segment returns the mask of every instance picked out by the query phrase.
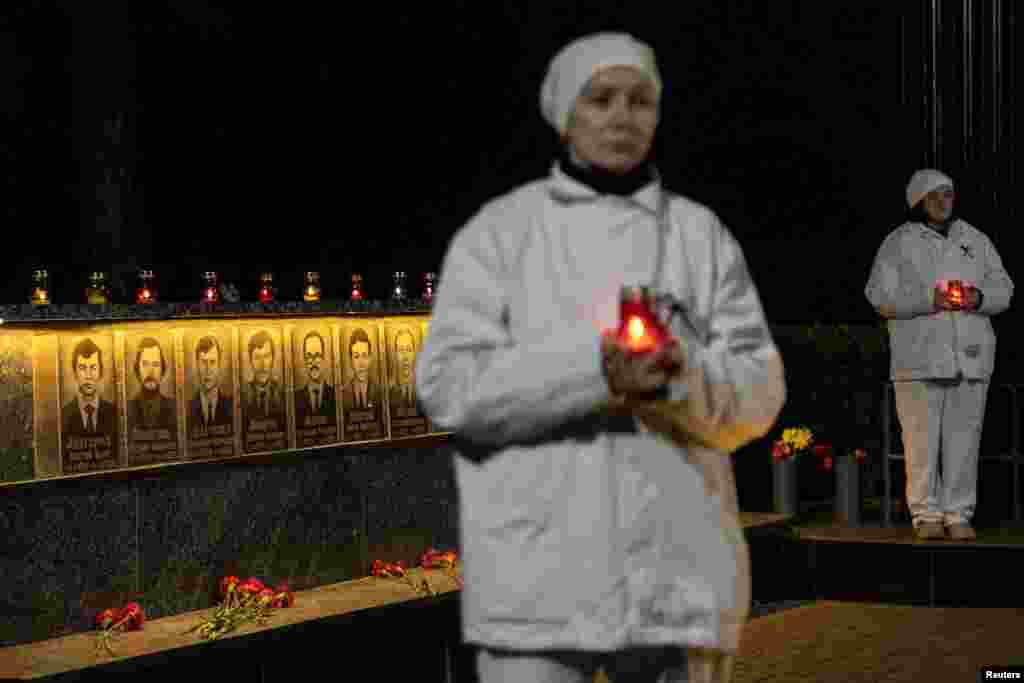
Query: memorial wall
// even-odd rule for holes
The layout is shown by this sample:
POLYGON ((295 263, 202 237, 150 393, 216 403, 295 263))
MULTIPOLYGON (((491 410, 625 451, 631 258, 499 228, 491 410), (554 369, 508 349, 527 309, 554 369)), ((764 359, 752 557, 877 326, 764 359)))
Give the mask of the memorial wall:
POLYGON ((418 405, 415 387, 415 360, 426 334, 429 315, 352 315, 234 316, 227 318, 140 320, 6 320, 0 327, 0 484, 118 469, 423 436, 433 430, 418 405))

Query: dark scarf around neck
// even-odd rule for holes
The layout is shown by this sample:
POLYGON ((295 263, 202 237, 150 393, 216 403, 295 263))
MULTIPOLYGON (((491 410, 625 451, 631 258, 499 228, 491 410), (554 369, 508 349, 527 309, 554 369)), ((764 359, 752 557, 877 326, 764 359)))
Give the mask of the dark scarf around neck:
POLYGON ((563 145, 558 156, 559 166, 565 174, 601 194, 606 194, 622 196, 630 196, 655 179, 654 165, 650 158, 626 174, 616 174, 595 166, 588 169, 583 168, 572 161, 567 146, 563 145))

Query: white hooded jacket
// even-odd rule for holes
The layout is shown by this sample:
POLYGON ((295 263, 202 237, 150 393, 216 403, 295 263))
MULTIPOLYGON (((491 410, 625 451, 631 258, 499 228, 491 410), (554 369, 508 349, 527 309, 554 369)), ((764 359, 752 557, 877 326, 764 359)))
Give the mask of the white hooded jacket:
POLYGON ((989 238, 965 221, 958 219, 950 226, 947 238, 920 223, 904 223, 887 237, 878 251, 864 294, 879 314, 888 320, 891 354, 891 378, 898 381, 962 376, 971 379, 989 379, 994 369, 996 339, 989 317, 1001 313, 1009 307, 1013 291, 1013 284, 989 238), (982 307, 977 311, 933 311, 934 284, 956 279, 974 284, 983 293, 982 307))
MULTIPOLYGON (((679 447, 644 428, 634 417, 616 417, 603 410, 612 401, 601 367, 600 332, 618 326, 618 295, 623 284, 649 284, 655 267, 660 181, 653 182, 630 197, 600 195, 562 173, 556 163, 550 175, 488 203, 454 238, 446 257, 426 340, 417 358, 417 391, 428 416, 441 428, 456 435, 462 552, 464 557, 463 630, 467 642, 512 649, 574 649, 608 651, 639 643, 737 649, 739 625, 722 614, 745 613, 749 594, 737 581, 738 563, 747 561, 741 533, 723 522, 723 504, 735 514, 735 485, 727 473, 724 494, 679 447)), ((674 293, 687 307, 689 321, 673 323, 673 333, 684 344, 688 371, 670 387, 673 400, 691 400, 711 429, 744 430, 748 441, 768 433, 785 399, 783 367, 738 243, 709 209, 674 194, 668 203, 669 225, 660 289, 674 293)))

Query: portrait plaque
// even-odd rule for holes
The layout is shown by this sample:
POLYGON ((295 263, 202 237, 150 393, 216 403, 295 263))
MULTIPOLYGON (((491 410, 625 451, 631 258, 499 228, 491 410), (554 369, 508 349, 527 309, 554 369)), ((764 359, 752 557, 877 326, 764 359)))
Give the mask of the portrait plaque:
POLYGON ((385 322, 384 326, 388 363, 388 404, 391 438, 398 438, 423 435, 429 432, 428 421, 419 406, 415 383, 416 355, 421 345, 421 334, 419 320, 413 319, 393 319, 385 322))
POLYGON ((296 448, 302 448, 332 444, 340 441, 338 416, 339 408, 336 398, 335 377, 335 356, 332 330, 325 322, 309 325, 298 325, 291 330, 292 348, 293 389, 291 397, 295 422, 296 448))
MULTIPOLYGON (((422 343, 425 344, 428 338, 429 330, 429 318, 420 321, 421 335, 422 343)), ((436 425, 433 421, 428 418, 428 426, 431 433, 446 433, 436 425)))
POLYGON ((282 335, 279 327, 244 328, 241 332, 238 348, 241 386, 243 453, 251 453, 288 450, 287 426, 286 389, 284 382, 284 366, 286 357, 282 343, 282 335))
POLYGON ((34 419, 32 338, 27 335, 2 334, 0 338, 0 481, 17 481, 35 478, 35 462, 33 445, 34 419))
POLYGON ((376 321, 356 320, 341 325, 339 350, 342 372, 340 391, 342 399, 344 431, 343 438, 346 442, 382 439, 386 437, 385 426, 384 395, 381 383, 380 326, 376 321))
POLYGON ((183 333, 184 351, 183 355, 186 413, 186 431, 188 442, 188 458, 194 459, 238 456, 236 441, 236 403, 234 334, 230 327, 222 327, 188 329, 183 333))
POLYGON ((179 457, 176 373, 176 355, 172 333, 168 330, 155 330, 147 333, 126 335, 124 354, 125 361, 124 372, 126 391, 125 409, 128 434, 128 465, 141 465, 174 460, 179 457))
POLYGON ((60 359, 61 393, 61 438, 62 470, 65 475, 120 467, 120 424, 117 400, 117 375, 111 334, 97 333, 88 335, 66 335, 61 338, 60 359))

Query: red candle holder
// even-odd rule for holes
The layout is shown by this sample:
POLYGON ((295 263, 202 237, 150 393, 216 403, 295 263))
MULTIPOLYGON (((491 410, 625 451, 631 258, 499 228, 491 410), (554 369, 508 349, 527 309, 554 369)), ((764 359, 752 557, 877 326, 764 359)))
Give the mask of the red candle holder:
POLYGON ((436 277, 435 273, 431 272, 424 275, 424 289, 423 300, 428 303, 432 301, 434 293, 434 286, 436 277))
POLYGON ((963 306, 965 299, 964 287, 961 280, 950 280, 947 284, 947 294, 954 305, 959 306, 963 306))
POLYGON ((321 293, 320 283, 320 276, 318 272, 313 271, 305 272, 305 284, 303 297, 304 301, 311 302, 319 301, 321 293))
POLYGON ((261 303, 269 303, 274 301, 274 295, 275 289, 273 285, 273 274, 269 272, 263 272, 260 277, 260 282, 259 299, 261 303))
POLYGON ((362 276, 359 274, 351 274, 352 283, 351 300, 358 301, 363 299, 362 288, 362 276))
POLYGON ((208 271, 203 273, 204 286, 201 295, 201 301, 204 303, 216 303, 220 301, 220 296, 218 286, 218 276, 216 272, 212 271, 208 271))
POLYGON ((620 296, 620 326, 618 332, 619 337, 633 353, 649 353, 659 351, 670 339, 670 332, 658 318, 653 291, 648 287, 623 287, 620 296))
POLYGON ((140 270, 138 276, 138 283, 136 293, 136 304, 151 304, 157 302, 157 295, 155 285, 155 277, 152 270, 140 270))

